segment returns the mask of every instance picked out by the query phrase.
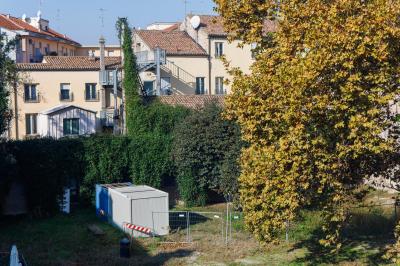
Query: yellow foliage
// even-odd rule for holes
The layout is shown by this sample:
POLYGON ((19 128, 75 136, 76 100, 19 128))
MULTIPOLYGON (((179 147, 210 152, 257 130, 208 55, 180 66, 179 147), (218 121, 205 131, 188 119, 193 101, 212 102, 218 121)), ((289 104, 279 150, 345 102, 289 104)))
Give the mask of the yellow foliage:
POLYGON ((247 226, 261 242, 274 242, 287 221, 295 219, 300 209, 311 204, 323 210, 325 220, 324 229, 326 236, 320 243, 327 246, 340 247, 340 231, 346 218, 349 202, 354 199, 354 187, 362 182, 364 178, 377 173, 377 159, 392 151, 393 141, 382 137, 381 133, 394 123, 387 114, 388 103, 399 93, 400 53, 400 1, 388 0, 370 0, 366 1, 344 0, 323 1, 319 0, 243 0, 239 1, 215 0, 218 12, 222 15, 227 31, 233 33, 232 38, 240 39, 245 43, 257 43, 260 50, 250 76, 234 69, 233 92, 228 98, 226 116, 238 121, 241 126, 243 138, 250 144, 242 153, 241 196, 247 226), (271 35, 263 34, 263 24, 268 18, 277 22, 277 31, 271 35))

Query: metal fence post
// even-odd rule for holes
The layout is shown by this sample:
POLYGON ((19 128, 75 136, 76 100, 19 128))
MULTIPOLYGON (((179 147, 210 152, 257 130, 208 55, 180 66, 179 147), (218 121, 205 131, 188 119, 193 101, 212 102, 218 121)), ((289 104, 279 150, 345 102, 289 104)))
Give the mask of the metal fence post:
POLYGON ((287 243, 289 240, 289 221, 286 221, 286 226, 285 239, 287 243))
POLYGON ((155 237, 155 233, 154 218, 154 212, 152 212, 152 234, 153 240, 155 237))
POLYGON ((190 212, 186 211, 187 221, 187 241, 188 243, 192 242, 190 240, 190 212))
POLYGON ((225 232, 226 230, 225 234, 226 232, 225 239, 226 245, 228 245, 228 235, 229 219, 229 203, 227 200, 226 211, 226 228, 225 232))

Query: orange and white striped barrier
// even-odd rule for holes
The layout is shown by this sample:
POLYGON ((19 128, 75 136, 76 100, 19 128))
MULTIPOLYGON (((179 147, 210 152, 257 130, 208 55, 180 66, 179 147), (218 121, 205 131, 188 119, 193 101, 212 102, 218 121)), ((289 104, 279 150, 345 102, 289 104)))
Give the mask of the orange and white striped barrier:
POLYGON ((149 234, 151 233, 151 229, 149 228, 144 227, 135 225, 134 224, 126 223, 123 225, 128 229, 134 230, 140 232, 144 233, 149 234))

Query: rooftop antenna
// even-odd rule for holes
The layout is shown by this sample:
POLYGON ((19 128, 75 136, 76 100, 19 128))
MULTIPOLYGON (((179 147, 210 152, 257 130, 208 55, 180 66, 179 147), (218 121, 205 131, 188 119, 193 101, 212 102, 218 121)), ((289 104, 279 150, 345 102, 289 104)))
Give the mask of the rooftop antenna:
POLYGON ((103 35, 104 31, 104 21, 105 17, 104 13, 106 10, 102 8, 99 9, 100 13, 101 27, 101 35, 103 35))
POLYGON ((39 0, 39 11, 37 12, 41 12, 42 10, 44 0, 39 0))
POLYGON ((187 28, 186 26, 187 22, 186 24, 187 9, 188 0, 183 0, 184 2, 184 18, 185 24, 184 22, 185 31, 187 28))
POLYGON ((61 30, 61 22, 60 24, 61 17, 61 13, 60 9, 57 9, 56 16, 56 23, 59 30, 61 30))

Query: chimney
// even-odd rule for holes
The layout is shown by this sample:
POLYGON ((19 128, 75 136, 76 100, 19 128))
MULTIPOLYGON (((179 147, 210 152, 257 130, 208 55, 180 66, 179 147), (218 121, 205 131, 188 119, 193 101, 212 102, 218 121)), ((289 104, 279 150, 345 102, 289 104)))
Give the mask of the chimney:
POLYGON ((105 71, 105 40, 103 36, 101 36, 99 41, 100 47, 100 69, 101 71, 105 71))

